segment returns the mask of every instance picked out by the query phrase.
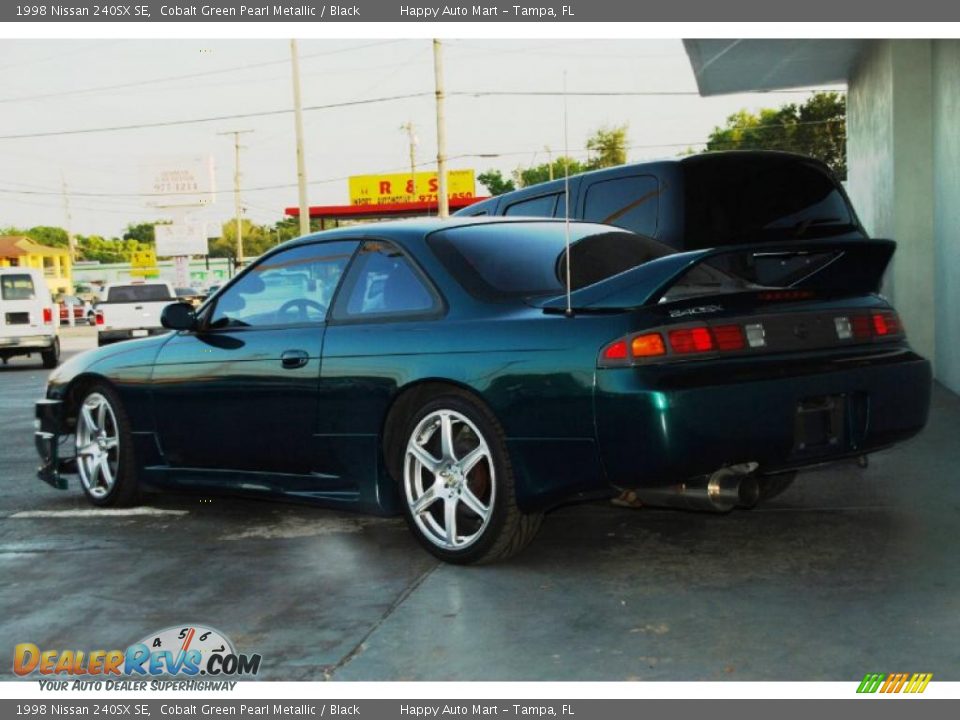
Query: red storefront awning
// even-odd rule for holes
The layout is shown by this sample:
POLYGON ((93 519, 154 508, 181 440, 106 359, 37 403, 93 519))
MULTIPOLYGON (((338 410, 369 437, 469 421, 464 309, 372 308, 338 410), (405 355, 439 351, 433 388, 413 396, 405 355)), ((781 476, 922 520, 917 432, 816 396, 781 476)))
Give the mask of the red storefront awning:
MULTIPOLYGON (((309 211, 311 219, 323 219, 344 220, 413 217, 437 214, 437 203, 433 201, 417 201, 400 203, 355 205, 310 206, 309 211)), ((488 199, 487 197, 472 197, 468 198, 449 198, 449 208, 451 212, 456 211, 473 204, 488 199)), ((299 207, 287 207, 284 212, 289 216, 299 217, 299 207)))

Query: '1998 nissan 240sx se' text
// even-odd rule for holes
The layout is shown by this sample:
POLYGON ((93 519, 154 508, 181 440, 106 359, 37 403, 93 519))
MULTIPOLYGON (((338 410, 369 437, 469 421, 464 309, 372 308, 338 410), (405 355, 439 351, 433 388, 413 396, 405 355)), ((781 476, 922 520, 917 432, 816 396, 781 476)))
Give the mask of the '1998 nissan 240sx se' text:
POLYGON ((124 342, 79 354, 54 371, 37 409, 41 477, 56 487, 66 488, 64 474, 77 473, 83 491, 96 506, 136 503, 142 485, 259 492, 383 514, 402 512, 420 543, 442 560, 466 564, 507 558, 533 539, 545 511, 563 502, 632 489, 643 504, 726 511, 779 493, 800 469, 833 461, 854 460, 917 434, 927 420, 931 383, 930 364, 911 350, 896 312, 877 291, 896 244, 878 239, 798 239, 677 252, 653 239, 601 224, 506 218, 456 218, 354 226, 299 238, 265 254, 196 310, 184 303, 167 306, 162 318, 168 334, 124 342))

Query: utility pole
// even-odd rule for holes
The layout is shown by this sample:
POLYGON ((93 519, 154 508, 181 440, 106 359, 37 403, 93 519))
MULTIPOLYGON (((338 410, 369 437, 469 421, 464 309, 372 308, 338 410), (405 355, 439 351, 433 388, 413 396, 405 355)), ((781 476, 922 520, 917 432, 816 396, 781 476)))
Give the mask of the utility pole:
POLYGON ((236 230, 236 263, 238 267, 244 262, 244 257, 242 239, 242 227, 241 218, 242 212, 240 196, 240 180, 241 176, 240 167, 240 151, 242 147, 240 144, 240 135, 245 134, 252 133, 254 130, 235 130, 221 133, 218 135, 232 135, 234 138, 235 160, 234 185, 235 212, 236 230))
POLYGON ((415 133, 415 129, 411 120, 399 126, 401 130, 406 132, 408 137, 409 149, 411 188, 410 193, 411 201, 415 199, 416 195, 416 151, 417 139, 415 133))
POLYGON ((550 146, 545 146, 545 150, 548 157, 548 167, 549 179, 550 181, 554 180, 554 172, 552 158, 552 152, 550 146))
POLYGON ((446 139, 444 105, 444 91, 442 53, 442 46, 440 40, 434 38, 433 45, 435 80, 437 132, 438 201, 438 217, 445 220, 449 215, 449 204, 447 190, 446 150, 446 139))
POLYGON ((290 44, 295 125, 299 213, 299 226, 301 235, 307 235, 310 231, 310 218, 307 197, 307 177, 305 165, 304 134, 303 128, 301 94, 298 50, 296 39, 291 39, 290 44))
POLYGON ((68 245, 71 264, 76 261, 76 248, 75 237, 72 230, 72 216, 70 208, 68 189, 65 177, 61 171, 62 189, 66 226, 68 238, 68 245))

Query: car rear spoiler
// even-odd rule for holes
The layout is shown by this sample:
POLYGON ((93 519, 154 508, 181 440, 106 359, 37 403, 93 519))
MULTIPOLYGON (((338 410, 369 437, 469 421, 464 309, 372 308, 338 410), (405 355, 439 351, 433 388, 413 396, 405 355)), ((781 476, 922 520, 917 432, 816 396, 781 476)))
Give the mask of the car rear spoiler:
MULTIPOLYGON (((886 268, 896 248, 895 241, 879 239, 844 239, 830 240, 791 241, 721 247, 673 254, 658 258, 591 285, 576 290, 571 293, 571 307, 576 310, 621 310, 655 304, 687 273, 695 267, 724 256, 745 254, 755 258, 795 257, 801 255, 832 253, 833 257, 817 270, 787 286, 822 292, 837 292, 850 295, 874 293, 878 291, 886 268)), ((564 311, 567 306, 566 295, 561 295, 535 304, 547 311, 564 311)))

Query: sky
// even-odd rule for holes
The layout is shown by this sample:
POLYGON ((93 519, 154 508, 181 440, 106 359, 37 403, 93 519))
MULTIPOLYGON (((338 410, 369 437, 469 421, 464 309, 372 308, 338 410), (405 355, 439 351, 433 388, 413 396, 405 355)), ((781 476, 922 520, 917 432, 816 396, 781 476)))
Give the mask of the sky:
MULTIPOLYGON (((168 219, 170 213, 147 205, 144 167, 206 153, 214 157, 216 201, 199 215, 215 225, 233 217, 234 139, 221 133, 243 129, 241 163, 244 216, 258 223, 276 223, 286 207, 297 205, 295 143, 289 42, 278 40, 4 40, 0 48, 0 227, 66 226, 63 185, 67 188, 74 233, 119 236, 128 223, 168 219), (257 113, 271 114, 147 128, 77 131, 257 113)), ((691 146, 697 148, 732 112, 804 101, 806 92, 758 93, 701 98, 680 40, 444 40, 448 167, 510 171, 547 161, 547 146, 555 157, 564 149, 564 98, 523 93, 567 90, 567 141, 571 156, 586 158, 585 141, 599 127, 629 124, 629 161, 673 156, 691 146), (610 92, 608 97, 578 97, 577 91, 610 92)), ((347 176, 409 169, 409 145, 403 123, 414 123, 418 170, 435 169, 436 147, 433 59, 431 40, 299 40, 309 203, 313 205, 348 204, 347 176), (419 96, 336 108, 308 108, 406 95, 419 96)))

